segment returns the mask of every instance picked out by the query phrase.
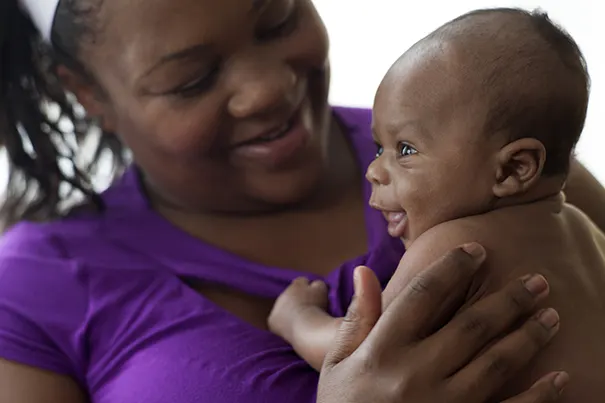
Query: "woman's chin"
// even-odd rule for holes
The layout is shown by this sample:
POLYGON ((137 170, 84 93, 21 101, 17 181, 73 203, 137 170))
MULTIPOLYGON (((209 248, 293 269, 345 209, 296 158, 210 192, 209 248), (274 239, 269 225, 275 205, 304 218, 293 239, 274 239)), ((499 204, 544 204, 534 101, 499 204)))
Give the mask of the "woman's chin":
POLYGON ((268 183, 261 188, 257 188, 254 193, 253 198, 263 205, 266 210, 278 210, 306 203, 314 198, 320 192, 321 186, 321 176, 315 176, 305 175, 304 177, 298 176, 289 179, 281 178, 273 183, 268 183))

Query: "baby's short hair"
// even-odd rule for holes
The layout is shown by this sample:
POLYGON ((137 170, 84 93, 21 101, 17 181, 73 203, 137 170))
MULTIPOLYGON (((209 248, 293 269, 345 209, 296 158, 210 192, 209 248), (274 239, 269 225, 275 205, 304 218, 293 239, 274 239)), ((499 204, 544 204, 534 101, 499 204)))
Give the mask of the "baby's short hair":
POLYGON ((429 35, 429 38, 459 42, 471 61, 469 66, 478 80, 476 88, 489 104, 484 128, 486 133, 503 133, 512 140, 529 137, 539 139, 546 148, 546 161, 542 174, 549 175, 567 174, 573 152, 584 126, 590 89, 590 79, 583 54, 574 40, 566 31, 551 21, 545 12, 510 8, 477 10, 456 18, 429 35))

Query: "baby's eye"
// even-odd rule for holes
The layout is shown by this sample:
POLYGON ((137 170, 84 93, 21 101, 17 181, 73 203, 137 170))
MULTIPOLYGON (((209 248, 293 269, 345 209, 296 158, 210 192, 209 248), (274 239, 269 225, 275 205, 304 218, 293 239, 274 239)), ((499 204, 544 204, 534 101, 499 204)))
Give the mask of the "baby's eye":
POLYGON ((384 150, 382 146, 376 143, 377 150, 376 151, 375 158, 377 158, 381 156, 384 150))
POLYGON ((417 154, 418 151, 413 147, 407 144, 403 143, 402 142, 399 146, 399 150, 400 156, 404 157, 409 156, 416 154, 417 154))

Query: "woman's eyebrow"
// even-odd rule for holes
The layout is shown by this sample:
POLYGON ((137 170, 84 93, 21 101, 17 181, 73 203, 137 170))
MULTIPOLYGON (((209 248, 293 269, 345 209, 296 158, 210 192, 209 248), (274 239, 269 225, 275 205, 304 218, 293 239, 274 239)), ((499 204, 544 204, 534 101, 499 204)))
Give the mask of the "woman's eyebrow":
POLYGON ((140 77, 141 79, 150 75, 154 71, 166 64, 173 62, 181 61, 187 59, 194 57, 198 57, 207 55, 211 53, 211 47, 207 45, 203 44, 199 44, 164 56, 155 64, 149 69, 140 77))

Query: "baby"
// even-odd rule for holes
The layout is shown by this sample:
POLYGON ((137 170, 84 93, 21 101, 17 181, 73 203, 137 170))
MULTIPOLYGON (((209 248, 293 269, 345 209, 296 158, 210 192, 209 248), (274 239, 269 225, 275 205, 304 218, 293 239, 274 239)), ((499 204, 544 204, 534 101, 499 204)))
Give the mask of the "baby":
MULTIPOLYGON (((584 59, 574 40, 542 13, 510 9, 472 11, 444 25, 413 46, 391 68, 378 89, 373 110, 373 130, 378 151, 366 174, 373 187, 370 204, 384 213, 390 236, 402 238, 407 250, 382 296, 386 307, 412 276, 449 250, 475 240, 487 248, 488 260, 468 293, 468 303, 478 300, 523 274, 539 269, 550 283, 550 295, 544 303, 555 308, 561 317, 550 311, 544 319, 554 329, 562 319, 565 323, 557 337, 535 363, 502 390, 502 399, 525 390, 543 373, 564 368, 572 377, 565 402, 605 402, 605 237, 582 212, 565 203, 562 192, 573 150, 583 128, 588 101, 589 79, 584 59)), ((271 329, 292 344, 297 352, 318 370, 341 320, 325 313, 327 301, 325 285, 297 280, 280 296, 268 321, 271 329)))

